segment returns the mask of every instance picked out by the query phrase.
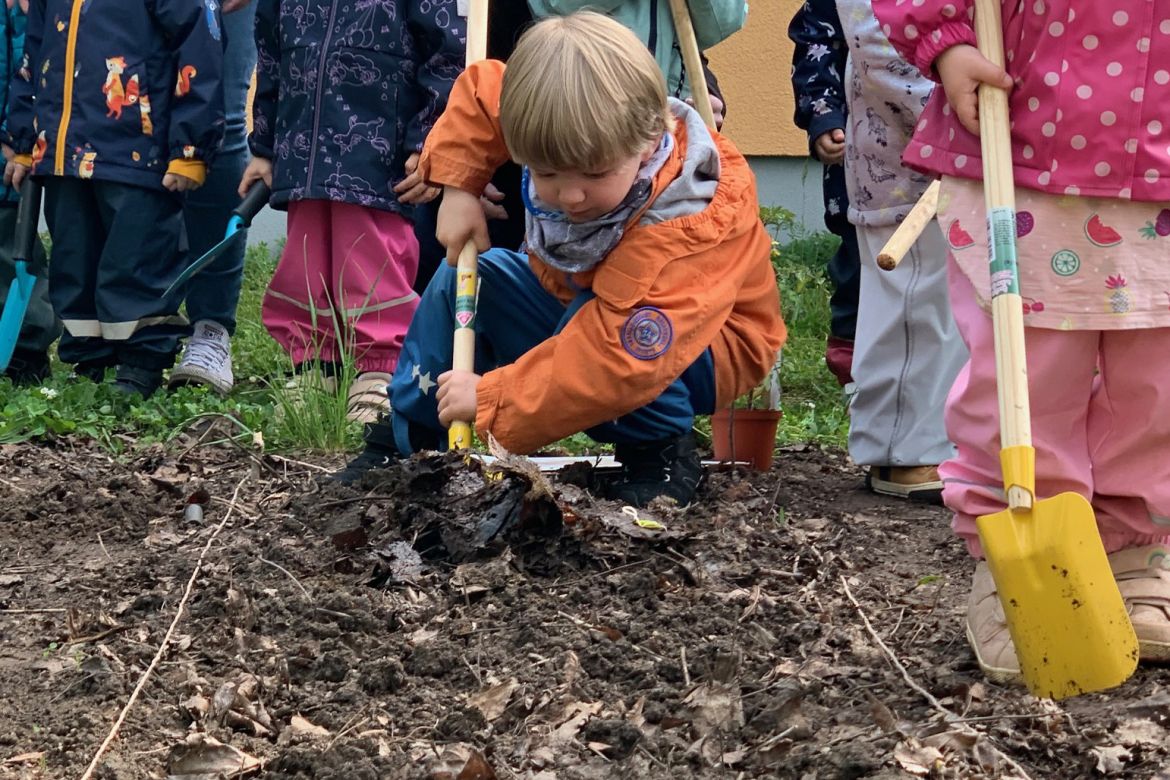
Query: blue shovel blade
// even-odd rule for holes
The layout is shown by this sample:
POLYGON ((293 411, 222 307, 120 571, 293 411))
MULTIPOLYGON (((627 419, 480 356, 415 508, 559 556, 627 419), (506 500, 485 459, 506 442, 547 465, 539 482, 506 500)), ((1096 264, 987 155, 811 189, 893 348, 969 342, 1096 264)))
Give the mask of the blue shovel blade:
POLYGON ((16 260, 14 277, 9 287, 8 293, 0 319, 0 372, 7 369, 17 342, 26 311, 29 304, 36 279, 28 270, 26 260, 16 260))

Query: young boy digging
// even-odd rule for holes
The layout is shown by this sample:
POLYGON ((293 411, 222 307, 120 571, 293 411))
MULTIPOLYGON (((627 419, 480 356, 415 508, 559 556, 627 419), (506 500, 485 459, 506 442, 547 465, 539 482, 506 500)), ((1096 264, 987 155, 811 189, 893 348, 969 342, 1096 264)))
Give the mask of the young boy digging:
POLYGON ((348 483, 406 453, 439 446, 451 421, 472 419, 480 437, 493 436, 509 451, 526 453, 581 430, 614 447, 623 471, 610 497, 639 506, 661 495, 687 505, 694 495, 702 470, 691 431, 693 417, 727 405, 764 378, 786 336, 770 256, 771 240, 760 222, 754 178, 732 143, 708 131, 693 108, 666 96, 664 80, 653 57, 629 30, 605 16, 586 12, 540 21, 522 37, 507 65, 491 60, 472 65, 455 83, 445 112, 429 135, 419 166, 427 182, 445 187, 437 231, 452 263, 468 239, 481 250, 475 373, 451 370, 455 271, 441 267, 421 299, 390 387, 393 415, 367 427, 365 451, 334 477, 348 483), (490 248, 479 197, 495 169, 510 157, 523 165, 528 255, 490 248))

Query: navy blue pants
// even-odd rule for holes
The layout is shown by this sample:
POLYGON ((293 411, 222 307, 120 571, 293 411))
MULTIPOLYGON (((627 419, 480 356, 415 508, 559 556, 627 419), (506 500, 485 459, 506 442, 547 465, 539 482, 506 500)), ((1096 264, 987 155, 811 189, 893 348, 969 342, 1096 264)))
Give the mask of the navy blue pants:
MULTIPOLYGON (((512 362, 559 331, 594 294, 583 290, 567 307, 545 290, 529 267, 525 254, 494 248, 479 258, 480 292, 474 325, 476 332, 475 371, 480 374, 512 362)), ((443 262, 426 288, 408 331, 390 388, 396 446, 404 453, 412 452, 408 428, 420 428, 433 430, 435 443, 445 445, 445 436, 438 420, 435 379, 451 367, 453 352, 453 319, 456 277, 455 269, 443 262)), ((623 443, 661 440, 690 431, 695 414, 709 414, 714 410, 715 394, 714 364, 709 348, 653 402, 624 416, 585 431, 597 441, 623 443)))
MULTIPOLYGON (((188 264, 199 258, 223 238, 231 212, 240 202, 237 190, 248 160, 246 116, 246 98, 257 56, 254 35, 256 3, 250 2, 238 10, 223 15, 223 28, 226 41, 224 59, 225 133, 223 144, 207 174, 207 178, 202 187, 188 193, 184 213, 189 244, 188 264)), ((186 309, 190 321, 208 320, 218 323, 233 335, 236 325, 236 311, 242 286, 245 250, 241 241, 222 255, 192 279, 187 289, 186 309)))
POLYGON ((163 369, 172 366, 180 337, 188 332, 187 322, 177 314, 178 301, 163 299, 163 293, 184 268, 182 200, 174 194, 115 182, 51 176, 44 179, 44 210, 52 241, 52 254, 49 266, 49 294, 54 309, 66 328, 57 348, 62 363, 106 365, 122 364, 149 369, 163 369))

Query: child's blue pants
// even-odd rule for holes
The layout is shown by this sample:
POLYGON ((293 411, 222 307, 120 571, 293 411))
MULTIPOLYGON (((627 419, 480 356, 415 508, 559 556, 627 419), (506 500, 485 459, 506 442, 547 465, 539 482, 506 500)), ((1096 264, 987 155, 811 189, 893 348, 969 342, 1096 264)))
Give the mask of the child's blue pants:
MULTIPOLYGON (((567 307, 542 287, 523 254, 494 248, 480 256, 478 267, 480 291, 474 325, 476 332, 475 372, 482 374, 494 368, 511 363, 532 348, 560 331, 581 306, 593 297, 591 290, 582 291, 567 307)), ((402 453, 409 453, 408 424, 434 430, 436 439, 446 439, 438 419, 435 379, 452 366, 456 269, 443 263, 428 286, 408 330, 390 389, 396 445, 402 453)), ((618 443, 656 441, 690 431, 695 414, 709 414, 714 410, 715 392, 714 365, 709 348, 653 402, 619 418, 585 431, 597 441, 618 443)))

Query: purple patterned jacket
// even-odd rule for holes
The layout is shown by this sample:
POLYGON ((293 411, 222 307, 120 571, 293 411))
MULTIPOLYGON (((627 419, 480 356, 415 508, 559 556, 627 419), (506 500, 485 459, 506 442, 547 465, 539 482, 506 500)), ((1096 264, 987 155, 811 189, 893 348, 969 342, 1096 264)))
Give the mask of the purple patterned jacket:
POLYGON ((450 87, 463 68, 466 20, 457 15, 457 0, 258 0, 256 34, 258 50, 257 87, 253 109, 253 131, 249 140, 253 155, 270 159, 274 163, 272 205, 279 208, 294 200, 315 199, 349 203, 410 215, 411 207, 398 202, 392 187, 405 176, 404 163, 409 155, 421 149, 427 133, 445 107, 450 87))

